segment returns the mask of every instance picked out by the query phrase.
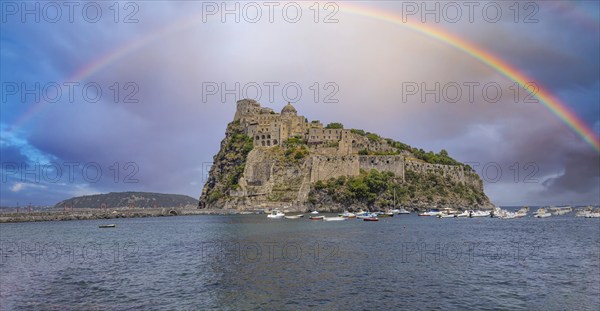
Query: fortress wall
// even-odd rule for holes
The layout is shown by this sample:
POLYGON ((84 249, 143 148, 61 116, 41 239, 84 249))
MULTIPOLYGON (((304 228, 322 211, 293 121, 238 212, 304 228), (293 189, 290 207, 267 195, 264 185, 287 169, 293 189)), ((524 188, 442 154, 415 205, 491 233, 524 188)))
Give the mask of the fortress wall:
POLYGON ((359 168, 367 171, 367 172, 373 169, 380 171, 384 171, 391 172, 400 177, 404 180, 404 161, 403 156, 359 156, 359 168))
POLYGON ((342 156, 331 156, 315 155, 311 157, 312 162, 310 174, 311 174, 310 183, 320 180, 327 180, 331 178, 336 178, 340 176, 356 176, 360 173, 358 156, 352 156, 348 155, 342 156))
POLYGON ((413 160, 408 160, 406 163, 406 169, 414 171, 421 174, 426 173, 433 173, 442 175, 450 177, 453 181, 461 183, 475 186, 479 189, 482 189, 483 186, 480 179, 478 175, 465 172, 463 167, 453 165, 433 164, 415 161, 413 160))

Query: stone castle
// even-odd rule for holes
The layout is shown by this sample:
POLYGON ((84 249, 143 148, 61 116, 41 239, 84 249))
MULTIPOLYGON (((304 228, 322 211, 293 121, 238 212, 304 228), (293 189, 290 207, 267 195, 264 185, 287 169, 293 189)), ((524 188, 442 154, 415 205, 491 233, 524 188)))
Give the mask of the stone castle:
MULTIPOLYGON (((367 135, 346 129, 332 129, 324 127, 320 121, 310 121, 299 113, 289 102, 278 114, 268 107, 263 107, 255 100, 243 99, 238 102, 233 122, 238 122, 243 132, 253 140, 253 149, 248 153, 238 185, 235 190, 230 190, 226 199, 217 204, 220 207, 244 209, 259 206, 277 206, 283 204, 291 204, 295 206, 301 206, 306 203, 312 184, 318 181, 343 176, 358 176, 361 170, 369 171, 372 169, 391 172, 404 181, 406 169, 421 173, 434 173, 446 176, 457 182, 474 185, 482 190, 482 184, 478 176, 466 171, 462 166, 431 164, 411 157, 410 153, 400 153, 384 139, 370 139, 367 135), (300 166, 294 166, 279 159, 271 151, 276 146, 282 145, 291 138, 303 139, 309 151, 308 156, 302 161, 300 166), (362 150, 368 150, 368 155, 358 152, 362 150), (386 153, 391 155, 373 155, 386 153)), ((218 175, 219 168, 214 165, 210 175, 218 175)), ((205 186, 203 197, 208 196, 209 189, 205 186)))
MULTIPOLYGON (((324 128, 322 123, 318 121, 309 122, 307 118, 298 114, 296 109, 289 103, 283 107, 281 113, 275 113, 271 108, 261 107, 259 103, 253 100, 248 99, 244 99, 237 102, 237 109, 235 114, 234 121, 239 121, 245 130, 245 134, 253 139, 254 147, 270 147, 279 145, 289 139, 295 137, 303 139, 314 149, 321 149, 321 153, 332 155, 343 155, 357 154, 359 150, 366 148, 369 144, 367 137, 352 133, 349 129, 330 129, 324 128), (337 145, 336 150, 333 154, 331 150, 321 148, 333 144, 337 145)), ((375 148, 379 150, 389 150, 382 146, 375 148)))

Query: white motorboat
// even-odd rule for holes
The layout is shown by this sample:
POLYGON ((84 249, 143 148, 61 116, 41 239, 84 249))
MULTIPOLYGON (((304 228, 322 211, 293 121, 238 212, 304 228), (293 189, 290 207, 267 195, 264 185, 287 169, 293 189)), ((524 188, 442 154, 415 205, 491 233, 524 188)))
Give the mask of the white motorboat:
POLYGON ((469 217, 469 213, 470 215, 469 211, 466 210, 458 214, 456 214, 456 217, 469 217))
POLYGON ((590 212, 588 213, 583 217, 588 218, 600 218, 600 212, 590 212))
POLYGON ((511 213, 509 212, 505 214, 499 216, 499 218, 504 219, 512 219, 517 218, 517 215, 515 213, 511 213))
POLYGON ((353 213, 347 211, 343 211, 345 212, 338 214, 339 217, 350 218, 356 218, 356 215, 353 213))
POLYGON ((376 213, 363 213, 355 217, 358 219, 360 219, 373 218, 378 217, 378 214, 376 213))
POLYGON ((441 212, 437 209, 433 209, 431 210, 426 212, 420 213, 419 212, 418 216, 437 216, 441 214, 441 212))
POLYGON ((534 215, 535 218, 543 218, 550 217, 551 215, 550 213, 546 212, 546 209, 544 208, 539 208, 534 215))
POLYGON ((266 216, 270 219, 281 219, 286 216, 285 215, 285 214, 278 210, 272 210, 270 214, 269 214, 266 216))
POLYGON ((593 207, 589 206, 584 209, 579 211, 576 213, 576 217, 593 218, 600 218, 600 209, 598 209, 594 210, 593 207))
POLYGON ((491 213, 490 211, 473 211, 470 216, 471 217, 489 217, 491 213))
POLYGON ((551 207, 547 208, 549 209, 551 214, 554 215, 558 216, 568 214, 566 213, 572 212, 572 208, 569 206, 565 206, 561 207, 551 207))
POLYGON ((285 215, 284 218, 287 219, 299 219, 305 216, 302 214, 299 215, 285 215))
POLYGON ((454 218, 458 216, 455 214, 450 214, 442 213, 437 215, 438 218, 454 218))
POLYGON ((319 214, 319 212, 317 211, 313 211, 309 213, 313 215, 319 214))
POLYGON ((326 221, 343 221, 347 220, 347 218, 341 217, 324 217, 323 220, 326 221))

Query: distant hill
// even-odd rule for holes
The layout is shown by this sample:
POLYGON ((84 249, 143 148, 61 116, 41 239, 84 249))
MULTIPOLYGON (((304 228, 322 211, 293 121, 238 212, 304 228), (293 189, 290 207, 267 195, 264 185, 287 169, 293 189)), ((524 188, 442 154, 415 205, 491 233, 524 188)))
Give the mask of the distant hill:
POLYGON ((75 208, 99 208, 104 206, 108 208, 125 207, 133 206, 138 208, 145 207, 184 207, 187 205, 194 206, 198 206, 198 200, 185 195, 142 192, 113 192, 109 193, 76 197, 62 201, 55 205, 55 208, 62 208, 65 206, 75 208))

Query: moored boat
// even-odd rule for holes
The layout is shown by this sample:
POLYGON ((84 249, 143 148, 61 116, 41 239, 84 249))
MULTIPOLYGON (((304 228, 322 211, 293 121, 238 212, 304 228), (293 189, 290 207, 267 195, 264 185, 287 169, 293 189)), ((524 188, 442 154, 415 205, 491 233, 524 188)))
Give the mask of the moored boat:
POLYGON ((298 215, 285 215, 284 218, 287 219, 298 219, 304 217, 304 215, 302 214, 298 215))
POLYGON ((272 219, 281 219, 286 215, 280 211, 276 209, 274 210, 272 210, 270 214, 267 215, 267 218, 272 219))
POLYGON ((551 207, 547 208, 549 209, 551 214, 557 216, 564 215, 570 212, 572 212, 572 207, 568 206, 563 206, 561 207, 551 207))
POLYGON ((463 211, 462 213, 456 214, 456 217, 469 217, 470 213, 468 210, 463 211))
POLYGON ((347 211, 343 211, 345 212, 343 213, 338 214, 339 217, 350 218, 356 218, 357 216, 353 213, 347 211))
POLYGON ((326 221, 343 221, 347 220, 347 218, 341 217, 324 217, 323 220, 326 221))
POLYGON ((600 218, 600 209, 595 209, 591 206, 588 206, 583 209, 578 211, 575 216, 577 217, 592 218, 600 218))
POLYGON ((426 212, 420 213, 419 212, 418 216, 436 216, 442 213, 437 209, 431 209, 431 210, 426 212))
POLYGON ((375 217, 366 217, 368 218, 364 218, 363 221, 379 221, 379 218, 375 217))
POLYGON ((378 216, 376 213, 375 213, 364 213, 355 217, 358 219, 375 218, 378 216))
POLYGON ((535 218, 544 218, 549 217, 552 215, 548 212, 547 212, 545 208, 539 208, 534 215, 535 218))
POLYGON ((324 216, 310 216, 309 219, 312 220, 323 220, 324 218, 324 216))
POLYGON ((472 212, 469 217, 489 217, 491 215, 491 211, 472 211, 472 212))
POLYGON ((115 228, 116 226, 116 224, 106 224, 102 225, 99 225, 99 228, 115 228))

